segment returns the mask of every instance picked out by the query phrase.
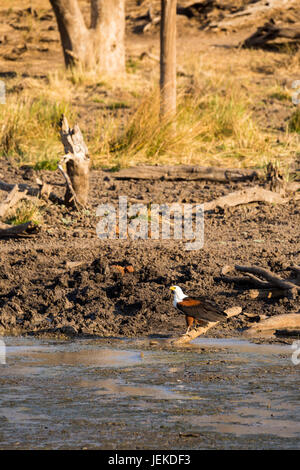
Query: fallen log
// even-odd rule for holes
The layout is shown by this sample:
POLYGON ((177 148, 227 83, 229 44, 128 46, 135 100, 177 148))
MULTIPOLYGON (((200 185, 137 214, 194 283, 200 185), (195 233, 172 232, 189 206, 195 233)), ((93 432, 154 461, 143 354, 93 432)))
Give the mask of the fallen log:
POLYGON ((11 238, 21 236, 27 236, 31 235, 37 231, 38 227, 31 221, 18 225, 12 226, 5 224, 0 224, 0 238, 11 238))
POLYGON ((158 166, 144 165, 146 166, 141 166, 122 169, 115 172, 110 172, 111 176, 117 179, 126 180, 128 179, 157 180, 161 179, 166 180, 203 180, 221 182, 231 182, 252 181, 264 176, 262 170, 236 169, 230 169, 215 167, 206 167, 185 165, 171 166, 158 166))
POLYGON ((289 328, 293 328, 297 329, 300 328, 300 313, 295 313, 293 314, 287 314, 277 315, 262 321, 252 326, 242 333, 246 336, 252 336, 260 333, 261 332, 268 332, 266 331, 272 332, 273 330, 277 330, 289 328))
POLYGON ((254 266, 244 266, 236 265, 235 268, 237 271, 247 273, 252 273, 262 277, 273 285, 285 290, 292 290, 292 292, 300 292, 300 287, 294 283, 288 280, 284 280, 279 276, 263 268, 254 266))
POLYGON ((204 17, 211 11, 216 7, 216 1, 214 0, 204 0, 200 2, 196 2, 185 7, 186 6, 177 5, 177 12, 176 10, 177 15, 183 15, 187 17, 187 18, 191 18, 195 17, 201 19, 204 17))
POLYGON ((284 26, 276 25, 274 21, 272 20, 267 22, 262 26, 257 29, 256 32, 242 42, 241 47, 254 48, 262 47, 268 43, 268 42, 278 38, 286 38, 295 40, 300 39, 300 24, 293 24, 288 27, 284 26))
MULTIPOLYGON (((217 23, 211 23, 209 27, 212 29, 216 29, 228 31, 228 30, 240 28, 244 28, 248 25, 254 25, 261 21, 262 18, 271 17, 274 13, 275 9, 278 8, 282 9, 283 5, 283 0, 270 0, 266 1, 262 0, 254 3, 256 4, 251 4, 245 8, 235 13, 227 15, 222 20, 217 23)), ((285 2, 287 7, 290 7, 290 2, 285 2)), ((294 3, 296 7, 296 2, 294 2, 294 3)))
MULTIPOLYGON (((210 322, 205 326, 200 326, 193 329, 176 339, 171 341, 172 346, 173 345, 180 345, 188 343, 193 340, 197 338, 199 336, 205 333, 210 329, 219 323, 219 321, 216 322, 210 322)), ((226 313, 228 318, 235 316, 241 313, 242 312, 242 308, 238 306, 225 310, 225 314, 226 313)))
MULTIPOLYGON (((224 209, 228 207, 233 207, 254 202, 261 202, 277 204, 284 204, 290 201, 291 199, 296 200, 300 199, 300 194, 294 195, 291 197, 284 197, 280 194, 272 191, 267 190, 259 186, 255 186, 238 191, 230 193, 229 194, 203 204, 204 208, 204 212, 212 211, 218 208, 224 209)), ((142 173, 136 172, 132 172, 128 170, 120 170, 117 175, 113 175, 118 179, 162 179, 180 179, 173 174, 172 176, 169 174, 163 177, 160 171, 150 170, 151 178, 149 178, 149 174, 145 175, 142 173)), ((151 204, 151 201, 135 199, 130 199, 130 202, 134 203, 138 203, 146 205, 151 204)), ((199 175, 196 177, 186 178, 188 179, 206 179, 199 175)), ((193 213, 195 213, 195 208, 193 208, 193 213)), ((161 170, 160 166, 159 170, 161 170)))
POLYGON ((290 290, 276 289, 273 288, 269 289, 251 289, 243 291, 242 294, 245 298, 252 300, 259 300, 257 299, 264 300, 286 297, 288 298, 293 296, 290 290))
POLYGON ((231 193, 227 195, 206 203, 204 203, 204 211, 209 211, 213 210, 217 208, 234 207, 239 205, 246 204, 253 202, 261 202, 281 204, 287 203, 290 200, 281 196, 280 194, 270 191, 258 186, 255 186, 242 190, 231 193))
POLYGON ((287 328, 283 329, 275 330, 275 336, 291 337, 295 338, 300 339, 300 328, 297 329, 293 328, 287 328))

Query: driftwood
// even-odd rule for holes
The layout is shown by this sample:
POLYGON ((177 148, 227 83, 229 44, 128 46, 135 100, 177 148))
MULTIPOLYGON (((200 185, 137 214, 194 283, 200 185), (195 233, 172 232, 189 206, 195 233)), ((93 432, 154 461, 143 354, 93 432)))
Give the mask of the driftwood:
POLYGON ((65 203, 67 206, 84 207, 87 203, 89 187, 89 169, 90 159, 88 154, 88 150, 86 146, 82 135, 79 126, 75 125, 73 129, 69 127, 66 117, 63 114, 61 121, 61 139, 64 146, 65 154, 61 159, 58 168, 65 178, 67 187, 65 197, 65 203), (66 173, 64 170, 62 165, 66 163, 66 173))
POLYGON ((5 224, 0 223, 0 238, 11 238, 22 235, 20 236, 27 236, 37 231, 37 226, 35 225, 30 221, 19 225, 12 226, 5 224))
MULTIPOLYGON (((233 192, 203 204, 203 208, 204 212, 212 211, 218 208, 224 209, 228 207, 233 207, 254 202, 261 202, 277 204, 285 204, 291 200, 295 201, 300 199, 300 192, 289 193, 288 197, 284 197, 284 195, 276 192, 270 191, 258 186, 256 186, 233 192)), ((166 172, 164 176, 161 171, 161 167, 148 167, 151 169, 145 173, 137 168, 133 168, 125 170, 121 170, 113 175, 118 179, 164 179, 168 180, 183 179, 184 170, 177 173, 174 171, 166 172)), ((189 169, 185 178, 187 180, 208 179, 217 181, 217 178, 221 178, 222 174, 212 176, 212 172, 203 173, 199 172, 189 174, 189 170, 194 167, 187 167, 189 169)), ((142 200, 134 198, 131 198, 129 202, 134 203, 138 203, 148 205, 153 202, 149 200, 142 200)), ((297 183, 292 188, 297 191, 299 188, 297 183)), ((195 213, 195 207, 193 207, 193 213, 195 213)), ((290 189, 292 187, 286 186, 290 189)))
POLYGON ((280 194, 270 191, 258 186, 255 186, 242 190, 231 193, 227 195, 206 203, 204 203, 204 210, 207 211, 213 210, 217 208, 233 207, 238 205, 251 203, 252 202, 263 202, 281 204, 287 203, 289 199, 282 197, 280 194))
MULTIPOLYGON (((216 322, 210 322, 205 326, 200 326, 193 329, 178 338, 177 338, 171 342, 174 345, 180 345, 188 343, 204 333, 219 323, 218 321, 216 322)), ((225 314, 226 313, 228 318, 235 316, 241 313, 242 312, 242 308, 238 306, 225 310, 225 314)))
POLYGON ((266 333, 268 330, 270 333, 276 330, 289 328, 300 329, 300 313, 295 313, 293 314, 286 314, 278 315, 274 316, 255 324, 242 333, 246 336, 255 336, 261 332, 266 333))
POLYGON ((111 176, 117 179, 157 180, 161 179, 166 180, 204 180, 220 182, 229 182, 252 181, 263 176, 263 172, 259 170, 235 169, 227 169, 216 167, 207 167, 183 165, 173 166, 156 166, 146 165, 135 167, 122 169, 116 172, 111 173, 111 176))
POLYGON ((241 44, 243 47, 252 48, 263 47, 267 43, 277 38, 286 38, 296 40, 300 40, 300 24, 293 24, 287 27, 283 25, 276 25, 274 21, 272 20, 267 22, 262 26, 257 29, 257 31, 248 38, 241 44))

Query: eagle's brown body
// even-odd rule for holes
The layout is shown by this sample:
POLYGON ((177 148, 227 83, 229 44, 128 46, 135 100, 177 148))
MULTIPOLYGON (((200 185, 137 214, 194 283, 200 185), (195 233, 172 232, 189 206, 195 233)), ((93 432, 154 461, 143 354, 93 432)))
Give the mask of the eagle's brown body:
POLYGON ((185 297, 181 302, 177 302, 176 307, 179 311, 181 313, 185 314, 187 326, 190 327, 195 323, 197 323, 203 326, 209 322, 224 321, 228 316, 222 311, 218 305, 211 301, 207 299, 199 297, 196 298, 192 297, 185 297))

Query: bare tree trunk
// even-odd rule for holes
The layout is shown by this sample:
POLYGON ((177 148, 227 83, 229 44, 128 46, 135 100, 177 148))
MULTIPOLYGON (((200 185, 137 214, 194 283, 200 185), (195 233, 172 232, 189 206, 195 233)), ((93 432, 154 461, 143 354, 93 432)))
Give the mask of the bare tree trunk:
POLYGON ((161 117, 164 118, 172 116, 176 113, 176 0, 161 0, 161 18, 160 41, 160 79, 161 101, 161 117))
POLYGON ((125 48, 124 44, 125 32, 125 4, 124 0, 91 0, 91 27, 93 31, 92 39, 95 53, 96 63, 100 65, 101 70, 111 74, 116 73, 123 73, 125 70, 125 48))
POLYGON ((67 67, 74 65, 79 62, 88 67, 92 66, 91 62, 92 58, 90 35, 77 2, 77 0, 49 0, 56 16, 58 27, 60 33, 65 62, 67 67))
POLYGON ((124 45, 125 15, 124 0, 90 0, 91 4, 91 24, 90 28, 87 27, 80 9, 77 0, 49 0, 55 13, 60 34, 66 67, 74 66, 80 64, 89 69, 93 69, 106 74, 124 73, 125 69, 125 49, 124 45))

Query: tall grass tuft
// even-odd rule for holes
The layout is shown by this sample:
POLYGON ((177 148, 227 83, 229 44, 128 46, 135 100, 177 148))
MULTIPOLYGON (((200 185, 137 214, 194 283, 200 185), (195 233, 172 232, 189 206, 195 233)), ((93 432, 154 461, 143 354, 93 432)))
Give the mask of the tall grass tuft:
POLYGON ((300 133, 300 111, 298 108, 292 115, 289 121, 289 129, 291 132, 295 132, 300 133))
POLYGON ((117 167, 128 166, 138 163, 203 163, 207 159, 216 158, 222 165, 222 159, 233 155, 241 160, 250 158, 260 152, 265 146, 265 140, 258 131, 250 113, 247 98, 229 88, 218 91, 212 88, 209 93, 204 94, 179 93, 176 116, 169 120, 161 121, 159 113, 159 95, 158 91, 153 92, 144 98, 122 130, 118 129, 116 135, 111 135, 109 143, 110 160, 117 167))
POLYGON ((36 97, 32 97, 25 95, 21 97, 9 97, 5 106, 0 107, 0 155, 14 158, 20 162, 36 162, 42 160, 53 159, 53 154, 61 152, 59 145, 59 121, 63 112, 69 116, 75 116, 69 104, 63 101, 58 102, 43 95, 36 97))

